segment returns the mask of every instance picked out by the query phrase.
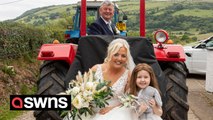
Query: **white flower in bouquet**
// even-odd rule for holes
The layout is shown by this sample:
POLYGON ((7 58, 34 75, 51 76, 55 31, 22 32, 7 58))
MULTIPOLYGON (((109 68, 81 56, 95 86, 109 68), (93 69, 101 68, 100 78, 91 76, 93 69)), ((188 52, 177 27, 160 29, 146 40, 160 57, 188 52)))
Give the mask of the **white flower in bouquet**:
POLYGON ((86 83, 86 88, 85 86, 86 90, 92 90, 94 83, 95 82, 90 82, 90 81, 86 83))
POLYGON ((74 87, 73 89, 67 90, 66 94, 67 92, 67 94, 71 94, 75 96, 76 95, 80 92, 80 88, 78 87, 74 87))
POLYGON ((76 76, 76 80, 72 80, 69 84, 70 85, 68 89, 68 90, 61 94, 71 95, 72 105, 71 111, 62 111, 61 116, 63 117, 68 115, 69 116, 74 120, 77 118, 81 119, 81 116, 84 115, 90 115, 94 114, 94 109, 99 108, 105 107, 108 104, 107 101, 113 94, 112 95, 112 90, 109 86, 109 82, 103 80, 99 80, 95 79, 94 75, 92 71, 90 69, 88 73, 85 72, 83 76, 80 71, 79 73, 78 71, 78 75, 76 76))
POLYGON ((95 94, 91 91, 87 91, 87 90, 83 92, 83 97, 86 101, 90 101, 93 100, 93 94, 95 94))
POLYGON ((79 109, 83 107, 83 103, 84 101, 81 96, 82 95, 79 95, 75 96, 76 97, 72 100, 72 104, 75 108, 79 109))

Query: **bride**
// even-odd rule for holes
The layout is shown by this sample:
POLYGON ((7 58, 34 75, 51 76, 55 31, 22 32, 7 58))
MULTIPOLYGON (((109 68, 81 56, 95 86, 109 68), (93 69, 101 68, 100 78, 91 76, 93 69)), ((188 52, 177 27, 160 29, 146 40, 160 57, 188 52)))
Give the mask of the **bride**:
POLYGON ((124 39, 119 38, 114 40, 109 44, 107 52, 107 56, 105 59, 103 64, 98 64, 92 67, 92 69, 95 73, 96 80, 97 79, 101 79, 105 80, 110 81, 110 86, 112 87, 113 93, 113 97, 109 100, 108 101, 109 105, 104 108, 101 108, 95 115, 90 118, 92 120, 118 120, 116 119, 125 120, 135 120, 137 119, 136 114, 134 110, 130 108, 121 107, 121 103, 119 101, 118 96, 121 96, 128 88, 128 82, 130 77, 131 71, 134 67, 135 65, 132 58, 130 54, 129 45, 124 39))

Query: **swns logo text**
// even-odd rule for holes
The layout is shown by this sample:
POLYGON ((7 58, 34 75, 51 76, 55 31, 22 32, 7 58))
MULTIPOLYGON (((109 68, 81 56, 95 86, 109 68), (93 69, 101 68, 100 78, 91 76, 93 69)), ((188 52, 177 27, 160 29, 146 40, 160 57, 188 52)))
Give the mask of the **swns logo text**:
POLYGON ((71 96, 69 95, 10 95, 10 110, 71 110, 71 96))

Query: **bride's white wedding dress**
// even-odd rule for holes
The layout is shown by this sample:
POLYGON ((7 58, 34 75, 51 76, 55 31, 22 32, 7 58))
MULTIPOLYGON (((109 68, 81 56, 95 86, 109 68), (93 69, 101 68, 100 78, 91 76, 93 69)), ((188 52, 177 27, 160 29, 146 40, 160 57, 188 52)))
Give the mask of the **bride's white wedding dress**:
MULTIPOLYGON (((138 119, 134 110, 134 109, 123 107, 118 106, 118 107, 113 108, 112 110, 105 114, 104 115, 97 113, 90 119, 92 120, 118 120, 116 119, 123 120, 138 120, 138 119)), ((112 86, 113 93, 113 97, 109 100, 108 99, 109 106, 118 105, 120 103, 118 97, 118 96, 122 96, 124 92, 125 87, 127 83, 128 77, 128 70, 126 70, 122 75, 112 86)), ((98 65, 95 75, 96 78, 99 79, 103 79, 103 74, 102 70, 101 65, 98 65)))
MULTIPOLYGON (((98 113, 101 108, 96 108, 96 110, 94 111, 98 112, 94 115, 90 116, 81 115, 82 120, 119 120, 138 120, 138 117, 137 117, 134 109, 123 107, 121 107, 119 106, 114 108, 107 113, 103 115, 98 113)), ((111 106, 118 105, 120 103, 118 97, 118 96, 122 96, 124 92, 125 87, 128 79, 128 70, 126 70, 122 75, 112 86, 113 94, 113 96, 110 100, 106 101, 110 104, 107 106, 111 106)), ((95 73, 95 78, 98 80, 103 80, 103 74, 101 66, 102 65, 98 65, 97 69, 95 73)), ((70 112, 66 117, 63 118, 63 120, 72 120, 70 112)))

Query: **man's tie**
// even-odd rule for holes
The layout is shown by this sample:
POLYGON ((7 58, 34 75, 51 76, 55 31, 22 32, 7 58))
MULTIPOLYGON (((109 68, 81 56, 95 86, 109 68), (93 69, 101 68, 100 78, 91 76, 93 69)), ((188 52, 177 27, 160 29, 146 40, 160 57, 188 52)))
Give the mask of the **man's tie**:
POLYGON ((112 27, 111 26, 109 22, 107 25, 110 31, 113 33, 112 27))

